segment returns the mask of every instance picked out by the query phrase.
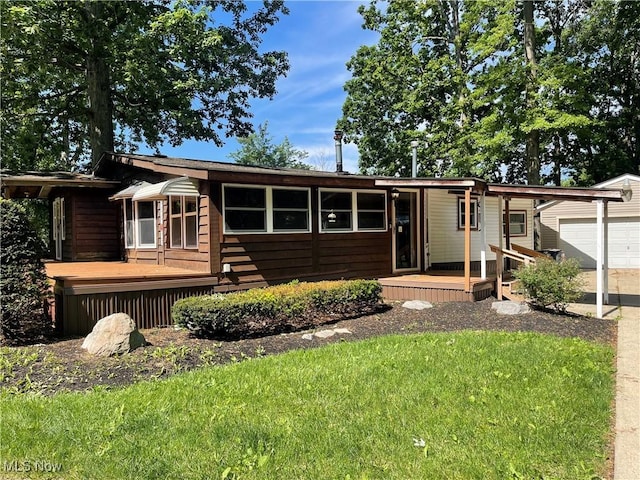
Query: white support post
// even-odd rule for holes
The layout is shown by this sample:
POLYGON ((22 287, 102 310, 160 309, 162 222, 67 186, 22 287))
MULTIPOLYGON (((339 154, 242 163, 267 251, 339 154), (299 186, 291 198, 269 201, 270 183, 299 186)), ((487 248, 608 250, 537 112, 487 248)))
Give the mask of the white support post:
POLYGON ((596 243, 597 248, 596 257, 596 318, 603 318, 603 260, 604 262, 603 245, 604 236, 603 227, 603 200, 597 200, 597 208, 596 243))
POLYGON ((608 202, 605 200, 603 204, 603 281, 604 303, 605 305, 609 305, 609 297, 608 274, 608 245, 609 241, 608 236, 608 202))
POLYGON ((502 255, 503 245, 502 218, 503 198, 500 194, 498 197, 497 216, 498 214, 498 241, 499 253, 496 254, 496 269, 497 283, 496 288, 497 292, 497 297, 498 301, 502 301, 502 293, 503 271, 503 259, 502 255))
POLYGON ((480 250, 481 258, 481 279, 485 280, 487 277, 487 261, 486 257, 487 241, 486 221, 485 208, 485 193, 483 192, 481 197, 480 214, 480 218, 476 220, 478 220, 478 225, 481 230, 481 252, 480 250))

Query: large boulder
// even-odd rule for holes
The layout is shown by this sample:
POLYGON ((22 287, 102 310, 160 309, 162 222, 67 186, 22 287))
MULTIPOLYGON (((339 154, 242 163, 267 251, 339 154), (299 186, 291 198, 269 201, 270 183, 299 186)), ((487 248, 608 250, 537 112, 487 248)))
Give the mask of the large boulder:
POLYGON ((102 356, 109 356, 125 354, 139 347, 147 345, 147 343, 144 337, 138 330, 134 322, 129 315, 122 313, 116 313, 103 318, 97 322, 92 331, 85 339, 81 347, 93 355, 102 356))

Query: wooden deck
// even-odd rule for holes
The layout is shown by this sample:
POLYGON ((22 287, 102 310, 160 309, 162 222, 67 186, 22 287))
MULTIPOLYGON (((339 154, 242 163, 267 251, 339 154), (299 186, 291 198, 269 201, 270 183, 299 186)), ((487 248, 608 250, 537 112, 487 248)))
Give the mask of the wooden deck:
POLYGON ((378 279, 383 288, 382 295, 386 300, 423 300, 432 302, 477 301, 490 297, 495 290, 496 276, 491 274, 485 279, 481 279, 479 274, 472 274, 470 291, 465 291, 464 272, 448 271, 431 271, 424 273, 419 273, 382 278, 378 279))
POLYGON ((73 335, 87 335, 100 318, 114 313, 123 312, 131 316, 139 328, 148 328, 171 325, 171 306, 179 299, 191 296, 212 293, 218 282, 218 277, 189 270, 158 265, 136 264, 121 262, 46 262, 45 266, 47 274, 52 283, 55 301, 53 307, 56 329, 63 333, 73 335))

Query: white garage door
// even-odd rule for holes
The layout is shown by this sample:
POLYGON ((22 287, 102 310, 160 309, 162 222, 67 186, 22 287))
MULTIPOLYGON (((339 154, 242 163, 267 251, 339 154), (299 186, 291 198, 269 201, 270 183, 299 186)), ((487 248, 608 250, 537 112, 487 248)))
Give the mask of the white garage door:
MULTIPOLYGON (((609 268, 640 268, 640 217, 625 217, 609 219, 609 252, 609 268)), ((596 268, 596 218, 589 219, 560 219, 560 247, 564 252, 567 258, 579 258, 583 268, 596 268)))

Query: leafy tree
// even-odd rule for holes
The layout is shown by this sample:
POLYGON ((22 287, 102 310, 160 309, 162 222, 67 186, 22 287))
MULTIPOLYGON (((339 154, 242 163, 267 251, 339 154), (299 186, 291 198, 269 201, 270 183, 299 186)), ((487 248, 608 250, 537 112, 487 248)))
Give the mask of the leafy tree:
POLYGON ((347 95, 339 125, 360 150, 361 169, 369 173, 409 175, 411 140, 419 140, 419 173, 423 175, 469 175, 516 182, 560 184, 564 176, 573 176, 578 184, 590 184, 621 173, 638 171, 640 52, 640 5, 636 2, 609 2, 601 0, 498 2, 467 0, 393 0, 389 2, 375 0, 360 9, 365 27, 381 34, 377 45, 361 47, 347 64, 353 76, 345 85, 347 95))
POLYGON ((287 168, 310 169, 312 167, 301 161, 308 157, 308 153, 303 150, 299 150, 293 147, 287 137, 279 144, 274 144, 272 138, 268 133, 268 121, 258 126, 258 131, 247 136, 239 138, 240 148, 239 150, 230 154, 229 157, 239 164, 269 167, 274 168, 287 168))
POLYGON ((87 160, 88 151, 94 164, 103 152, 117 149, 135 149, 136 144, 143 142, 155 148, 165 142, 175 146, 189 138, 223 144, 222 136, 248 135, 252 130, 249 102, 250 98, 271 98, 276 94, 275 81, 289 69, 286 52, 260 52, 261 35, 278 21, 278 15, 289 13, 282 0, 265 1, 263 6, 249 9, 245 3, 232 0, 168 0, 128 2, 39 0, 1 2, 2 38, 0 42, 2 103, 2 138, 3 164, 13 168, 38 167, 64 168, 87 160))

